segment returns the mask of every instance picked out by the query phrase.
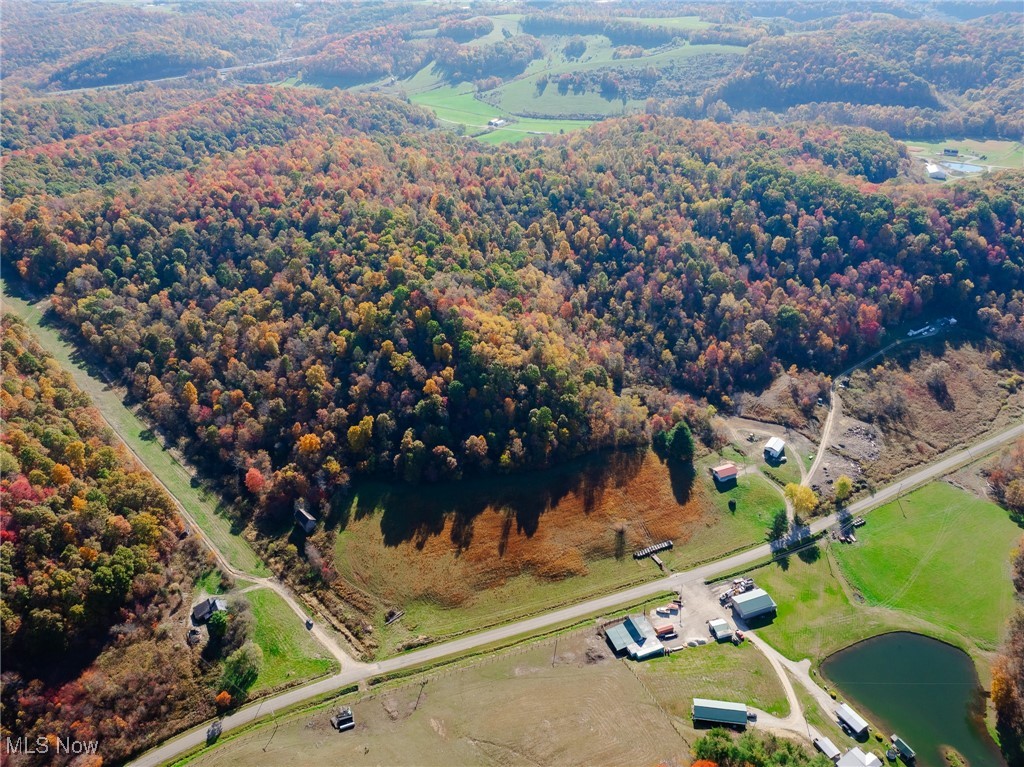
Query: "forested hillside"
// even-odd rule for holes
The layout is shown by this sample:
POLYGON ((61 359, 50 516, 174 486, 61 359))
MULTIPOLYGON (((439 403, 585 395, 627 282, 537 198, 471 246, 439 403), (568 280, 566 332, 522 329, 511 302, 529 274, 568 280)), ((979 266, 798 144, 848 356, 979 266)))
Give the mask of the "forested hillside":
MULTIPOLYGON (((192 653, 180 649, 189 606, 181 601, 191 588, 184 562, 203 562, 195 545, 178 546, 182 525, 166 493, 112 441, 98 414, 53 359, 44 354, 19 321, 3 316, 1 412, 5 427, 0 448, 0 528, 0 589, 4 663, 2 704, 5 731, 35 744, 37 736, 101 741, 104 758, 113 762, 212 712, 214 693, 200 684, 202 674, 192 653), (172 636, 162 621, 177 611, 172 636)), ((38 764, 38 756, 4 754, 11 764, 38 764)), ((65 754, 48 763, 65 764, 72 758, 65 754)))
MULTIPOLYGON (((6 204, 2 234, 5 257, 33 284, 55 292, 54 307, 92 349, 117 369, 160 423, 213 465, 233 468, 225 480, 269 514, 288 514, 295 497, 326 504, 357 474, 387 474, 412 481, 542 466, 606 446, 640 444, 687 412, 636 399, 630 388, 679 389, 727 408, 736 390, 765 385, 788 365, 829 372, 885 342, 885 329, 922 313, 958 307, 965 322, 984 322, 1012 345, 1020 321, 1024 268, 1021 174, 930 190, 894 182, 905 159, 899 146, 878 133, 810 127, 768 130, 650 117, 610 121, 551 145, 494 150, 434 131, 405 105, 376 98, 373 119, 329 119, 356 110, 353 98, 265 88, 244 90, 139 128, 127 126, 111 142, 124 157, 181 145, 175 126, 226 111, 247 114, 237 151, 202 160, 225 143, 184 157, 178 173, 138 167, 114 196, 81 192, 66 201, 32 195, 6 204), (286 121, 269 131, 266 120, 286 121)), ((51 176, 89 181, 100 140, 86 137, 45 152, 51 176)), ((38 164, 10 162, 4 177, 9 189, 27 189, 38 164)))

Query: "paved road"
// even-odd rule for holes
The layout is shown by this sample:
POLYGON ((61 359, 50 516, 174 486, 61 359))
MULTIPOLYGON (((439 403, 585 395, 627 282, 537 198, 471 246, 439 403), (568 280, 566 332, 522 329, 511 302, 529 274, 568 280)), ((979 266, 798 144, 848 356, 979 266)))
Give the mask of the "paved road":
MULTIPOLYGON (((602 597, 482 632, 412 652, 374 664, 347 668, 335 676, 285 692, 244 708, 223 720, 221 729, 225 732, 285 708, 363 680, 378 674, 410 668, 483 647, 490 644, 537 632, 611 610, 624 604, 639 602, 660 593, 677 590, 681 585, 703 582, 716 576, 736 571, 771 556, 772 551, 768 543, 705 565, 602 597)), ((897 497, 911 489, 943 475, 1002 445, 1024 436, 1024 424, 1020 424, 919 470, 901 481, 878 491, 875 495, 852 504, 847 511, 852 514, 862 514, 897 497)), ((139 757, 133 764, 139 767, 156 767, 205 742, 206 726, 178 736, 139 757)), ((838 522, 834 514, 813 523, 809 528, 812 533, 822 532, 838 522)))

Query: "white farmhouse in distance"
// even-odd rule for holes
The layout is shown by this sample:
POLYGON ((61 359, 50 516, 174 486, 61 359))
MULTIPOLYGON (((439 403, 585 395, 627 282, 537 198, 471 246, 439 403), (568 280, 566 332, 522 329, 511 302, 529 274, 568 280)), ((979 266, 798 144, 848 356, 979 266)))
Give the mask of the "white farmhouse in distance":
POLYGON ((940 165, 933 163, 928 163, 926 166, 926 172, 930 178, 938 180, 946 180, 947 176, 946 171, 940 165))
POLYGON ((507 122, 504 118, 497 117, 489 120, 487 125, 492 128, 505 126, 507 122))

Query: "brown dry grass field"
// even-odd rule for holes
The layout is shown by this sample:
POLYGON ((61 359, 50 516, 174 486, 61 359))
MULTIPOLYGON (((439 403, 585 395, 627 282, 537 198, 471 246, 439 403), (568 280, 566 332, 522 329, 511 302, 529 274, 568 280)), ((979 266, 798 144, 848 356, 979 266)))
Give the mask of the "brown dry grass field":
POLYGON ((881 365, 852 374, 849 387, 840 391, 846 414, 873 424, 881 430, 881 453, 877 460, 863 462, 866 477, 877 483, 885 482, 916 466, 929 462, 952 447, 968 444, 987 432, 1011 426, 1024 417, 1024 387, 1000 386, 1012 378, 1015 371, 991 364, 992 356, 999 348, 994 344, 965 341, 962 337, 953 340, 935 339, 923 346, 916 344, 896 352, 881 365), (945 386, 929 388, 927 380, 938 365, 945 386), (881 413, 887 406, 894 417, 881 413))
POLYGON ((634 561, 632 551, 654 542, 672 538, 676 547, 665 559, 677 568, 761 541, 775 507, 781 504, 762 477, 744 477, 736 489, 720 495, 703 471, 695 477, 669 468, 651 452, 604 456, 555 471, 407 491, 382 487, 364 488, 356 497, 334 545, 336 565, 342 580, 341 589, 357 589, 366 598, 362 610, 373 624, 377 649, 389 653, 420 635, 435 639, 499 623, 661 575, 651 560, 634 561), (384 615, 391 606, 407 611, 399 623, 384 627, 384 615), (736 512, 730 512, 727 504, 730 497, 739 498, 736 512))
POLYGON ((357 721, 356 730, 339 734, 327 722, 337 703, 319 710, 301 712, 233 738, 187 762, 198 767, 223 767, 254 763, 266 767, 337 764, 352 765, 491 765, 498 767, 517 765, 659 764, 689 765, 692 744, 699 735, 689 718, 692 698, 729 691, 728 698, 785 715, 785 693, 765 658, 753 646, 707 645, 641 665, 614 659, 594 630, 586 630, 513 649, 463 667, 425 674, 394 688, 348 697, 357 721))

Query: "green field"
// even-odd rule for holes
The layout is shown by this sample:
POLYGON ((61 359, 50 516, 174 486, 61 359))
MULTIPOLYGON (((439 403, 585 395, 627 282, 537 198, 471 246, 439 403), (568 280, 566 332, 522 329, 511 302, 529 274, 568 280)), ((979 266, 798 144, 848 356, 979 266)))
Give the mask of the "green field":
POLYGON ((253 641, 263 650, 263 666, 251 693, 256 693, 276 688, 283 685, 323 675, 338 669, 338 664, 312 637, 306 630, 301 620, 286 602, 276 593, 264 587, 242 595, 251 605, 253 616, 253 641))
POLYGON ((837 650, 868 637, 894 630, 914 631, 939 638, 971 651, 984 669, 984 652, 995 647, 1015 599, 1009 577, 1009 558, 1021 533, 1001 508, 939 481, 869 513, 867 526, 857 529, 857 545, 824 544, 817 559, 792 556, 782 564, 772 564, 752 572, 759 585, 770 592, 779 606, 776 621, 758 630, 761 637, 793 660, 809 658, 816 663, 837 650))
POLYGON ((73 347, 61 338, 55 329, 43 320, 39 307, 10 296, 5 286, 3 292, 3 307, 29 326, 42 347, 56 359, 71 375, 77 386, 90 397, 93 404, 118 435, 152 472, 185 507, 213 542, 236 568, 260 576, 269 575, 269 571, 245 540, 235 531, 233 522, 227 515, 217 494, 199 487, 189 469, 184 466, 153 437, 149 426, 124 404, 120 393, 94 376, 73 347))
POLYGON ((983 649, 995 649, 1015 602, 1010 576, 1010 560, 1021 533, 1002 508, 945 483, 932 483, 898 502, 881 507, 870 513, 869 524, 857 531, 861 545, 839 547, 836 554, 845 578, 870 604, 898 610, 972 639, 983 649))
POLYGON ((403 84, 411 102, 432 109, 441 122, 463 127, 468 135, 474 136, 485 143, 506 143, 519 141, 532 135, 560 134, 589 126, 591 121, 523 118, 514 117, 506 110, 483 103, 474 97, 475 87, 468 83, 453 86, 438 84, 437 78, 429 74, 429 66, 403 84), (496 117, 502 117, 510 121, 508 125, 498 129, 490 129, 487 124, 489 120, 496 117))
POLYGON ((1024 169, 1024 144, 1018 141, 998 140, 980 140, 957 138, 950 138, 936 141, 908 140, 904 141, 915 156, 939 160, 955 160, 962 159, 970 163, 982 155, 986 156, 987 160, 978 160, 977 164, 986 165, 996 168, 1024 169), (942 152, 944 148, 960 149, 960 157, 944 157, 942 152))

